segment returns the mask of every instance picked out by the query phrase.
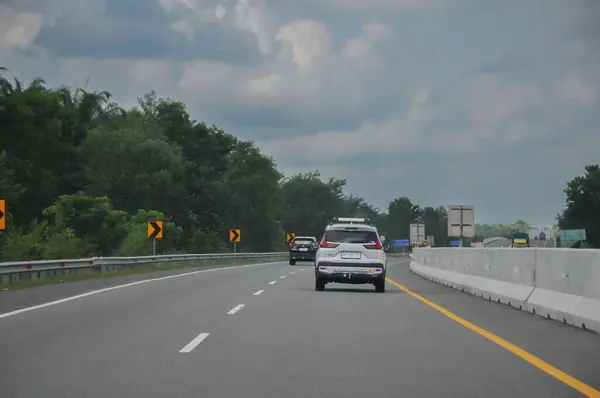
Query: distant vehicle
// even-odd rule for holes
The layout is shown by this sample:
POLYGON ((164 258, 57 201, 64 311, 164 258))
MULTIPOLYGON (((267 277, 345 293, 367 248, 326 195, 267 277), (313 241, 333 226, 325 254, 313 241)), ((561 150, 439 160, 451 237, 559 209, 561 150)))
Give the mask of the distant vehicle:
POLYGON ((377 228, 367 219, 356 219, 338 218, 333 222, 327 225, 317 251, 315 262, 315 290, 324 291, 326 283, 363 284, 373 284, 377 293, 385 293, 385 285, 387 257, 383 249, 377 228))
POLYGON ((546 240, 546 233, 544 232, 540 232, 539 236, 539 240, 544 241, 546 240))
POLYGON ((296 236, 290 244, 289 249, 289 265, 295 265, 297 261, 314 261, 318 245, 316 238, 312 236, 296 236))
POLYGON ((514 239, 512 244, 511 247, 516 248, 525 248, 529 247, 528 242, 524 239, 514 239))
POLYGON ((511 247, 521 247, 523 246, 519 246, 524 242, 525 243, 525 247, 530 247, 529 239, 529 235, 526 233, 517 232, 512 234, 512 238, 511 247), (516 243, 520 244, 517 246, 515 246, 515 242, 516 243))

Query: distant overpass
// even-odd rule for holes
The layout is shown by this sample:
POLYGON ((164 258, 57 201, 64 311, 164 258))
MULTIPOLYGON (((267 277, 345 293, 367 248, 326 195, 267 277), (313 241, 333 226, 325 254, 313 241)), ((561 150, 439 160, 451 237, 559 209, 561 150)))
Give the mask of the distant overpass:
POLYGON ((484 247, 509 247, 511 244, 511 240, 503 237, 491 237, 484 240, 483 241, 484 247))

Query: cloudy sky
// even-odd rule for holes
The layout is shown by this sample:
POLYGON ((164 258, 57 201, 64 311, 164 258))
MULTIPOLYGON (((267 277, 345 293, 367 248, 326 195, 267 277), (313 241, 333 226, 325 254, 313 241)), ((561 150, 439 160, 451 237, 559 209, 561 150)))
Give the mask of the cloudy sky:
POLYGON ((408 196, 421 205, 474 204, 478 222, 510 222, 521 218, 533 223, 549 223, 564 205, 563 188, 568 180, 582 172, 585 163, 600 163, 600 1, 592 0, 179 0, 0 0, 0 63, 22 80, 41 76, 51 85, 64 84, 110 90, 122 105, 133 106, 137 97, 153 88, 161 95, 186 101, 193 118, 217 124, 236 136, 256 141, 265 153, 274 156, 285 174, 318 170, 324 175, 347 178, 349 191, 384 209, 393 197, 408 196))

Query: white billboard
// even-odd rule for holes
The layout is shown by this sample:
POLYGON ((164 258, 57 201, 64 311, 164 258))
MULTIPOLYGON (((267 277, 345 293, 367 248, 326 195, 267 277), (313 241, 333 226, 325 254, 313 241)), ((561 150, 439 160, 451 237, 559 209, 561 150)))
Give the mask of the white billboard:
POLYGON ((413 244, 419 244, 419 245, 423 243, 425 239, 425 225, 423 224, 410 224, 410 243, 413 244))
POLYGON ((475 227, 474 206, 470 205, 451 205, 447 207, 448 219, 448 237, 475 237, 475 227))

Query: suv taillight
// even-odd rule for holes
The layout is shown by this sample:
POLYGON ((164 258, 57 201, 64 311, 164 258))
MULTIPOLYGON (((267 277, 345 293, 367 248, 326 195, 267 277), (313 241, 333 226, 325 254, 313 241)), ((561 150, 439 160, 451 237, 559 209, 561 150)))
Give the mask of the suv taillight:
POLYGON ((320 243, 320 247, 323 248, 334 248, 338 246, 339 246, 339 244, 329 243, 326 240, 326 235, 324 235, 320 243))
POLYGON ((382 246, 379 240, 376 240, 378 241, 374 244, 369 244, 363 246, 367 249, 379 250, 382 249, 382 246))

